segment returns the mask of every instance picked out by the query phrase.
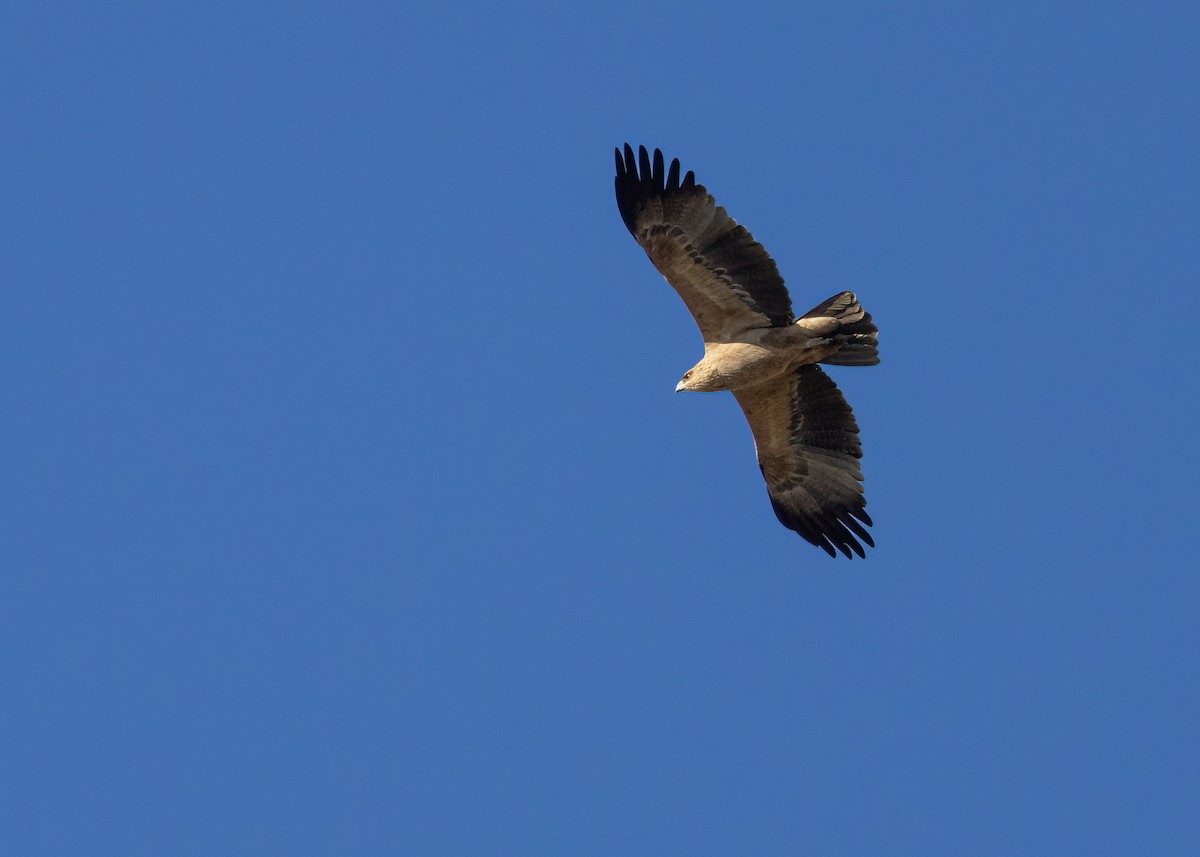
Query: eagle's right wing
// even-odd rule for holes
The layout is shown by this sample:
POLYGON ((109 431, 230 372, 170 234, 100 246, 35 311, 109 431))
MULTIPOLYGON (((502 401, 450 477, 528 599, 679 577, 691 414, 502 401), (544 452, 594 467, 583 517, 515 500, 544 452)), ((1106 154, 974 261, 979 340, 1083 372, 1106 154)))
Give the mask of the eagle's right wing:
POLYGON ((624 223, 657 268, 681 296, 699 327, 706 342, 734 341, 745 330, 790 324, 794 319, 789 294, 773 260, 743 226, 738 225, 695 179, 690 170, 680 182, 680 163, 674 159, 666 175, 662 151, 655 149, 652 163, 644 146, 636 159, 632 148, 626 143, 623 156, 617 149, 615 189, 618 206, 624 223))
POLYGON ((773 508, 782 523, 834 557, 836 548, 849 558, 852 551, 861 557, 865 555, 861 542, 873 547, 874 541, 864 527, 873 524, 866 511, 859 460, 862 454, 857 425, 852 412, 832 380, 816 364, 808 364, 787 375, 753 387, 734 391, 754 435, 757 455, 773 508))

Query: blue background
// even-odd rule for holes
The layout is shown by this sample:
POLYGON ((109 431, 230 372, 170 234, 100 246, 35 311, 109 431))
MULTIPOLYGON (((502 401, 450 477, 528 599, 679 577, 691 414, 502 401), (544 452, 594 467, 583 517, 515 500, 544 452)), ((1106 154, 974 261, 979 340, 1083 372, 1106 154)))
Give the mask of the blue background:
POLYGON ((996 854, 1191 854, 1200 838, 1197 514, 1195 442, 1200 265, 1200 8, 1193 3, 700 4, 117 3, 7 5, 0 15, 0 271, 0 550, 0 851, 6 854, 996 854), (630 140, 676 155, 775 256, 800 312, 841 289, 854 289, 881 327, 881 366, 830 370, 860 418, 876 548, 865 561, 831 560, 776 523, 755 464, 750 434, 731 396, 673 393, 702 346, 686 310, 626 233, 612 199, 612 147, 630 140))

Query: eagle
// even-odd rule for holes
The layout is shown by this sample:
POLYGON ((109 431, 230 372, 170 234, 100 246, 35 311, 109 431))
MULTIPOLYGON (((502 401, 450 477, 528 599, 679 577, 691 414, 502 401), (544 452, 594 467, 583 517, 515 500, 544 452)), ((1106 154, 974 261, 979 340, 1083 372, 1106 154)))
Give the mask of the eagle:
POLYGON ((780 522, 829 554, 865 557, 863 544, 874 547, 862 488, 860 428, 838 388, 818 364, 853 366, 878 364, 877 328, 852 291, 839 292, 796 319, 785 283, 772 259, 746 228, 733 220, 689 171, 681 178, 678 158, 665 170, 663 153, 655 148, 652 158, 643 145, 636 156, 629 143, 616 151, 615 199, 626 227, 686 305, 704 339, 704 357, 683 375, 675 391, 732 391, 749 424, 771 504, 780 522))

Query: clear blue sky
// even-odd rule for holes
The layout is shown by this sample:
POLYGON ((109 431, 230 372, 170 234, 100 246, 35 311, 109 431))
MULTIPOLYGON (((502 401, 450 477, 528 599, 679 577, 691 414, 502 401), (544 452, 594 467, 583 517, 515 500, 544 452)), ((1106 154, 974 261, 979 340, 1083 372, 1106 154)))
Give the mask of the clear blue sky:
POLYGON ((1200 262, 1200 11, 1195 3, 753 4, 130 3, 8 4, 0 15, 0 272, 0 636, 0 853, 16 855, 888 855, 1185 855, 1200 841, 1200 631, 1195 443, 1200 262), (702 346, 686 310, 624 230, 612 197, 612 148, 629 140, 676 155, 775 256, 799 309, 853 288, 881 326, 881 366, 830 370, 859 415, 876 548, 865 561, 832 560, 775 522, 743 419, 731 396, 672 392, 702 346))

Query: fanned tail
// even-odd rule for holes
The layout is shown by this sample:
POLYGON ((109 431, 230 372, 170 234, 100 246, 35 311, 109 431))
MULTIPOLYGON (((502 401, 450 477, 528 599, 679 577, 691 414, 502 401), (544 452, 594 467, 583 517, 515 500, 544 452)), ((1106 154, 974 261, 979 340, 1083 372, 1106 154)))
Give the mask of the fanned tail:
POLYGON ((802 316, 800 320, 829 319, 838 323, 830 338, 839 345, 838 351, 819 362, 831 365, 862 366, 879 364, 877 344, 877 328, 871 319, 871 315, 862 308, 853 292, 844 291, 828 299, 802 316))

